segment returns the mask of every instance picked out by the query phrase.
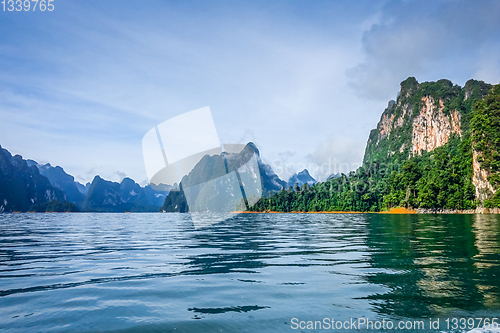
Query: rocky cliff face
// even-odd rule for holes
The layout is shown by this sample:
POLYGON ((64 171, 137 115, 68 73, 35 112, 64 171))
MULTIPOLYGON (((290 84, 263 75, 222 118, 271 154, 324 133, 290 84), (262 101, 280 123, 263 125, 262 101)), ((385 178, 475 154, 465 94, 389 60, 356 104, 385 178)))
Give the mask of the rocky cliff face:
POLYGON ((63 191, 68 201, 75 204, 80 208, 85 196, 85 195, 80 192, 77 185, 83 186, 75 181, 73 176, 70 175, 65 172, 64 169, 59 166, 54 167, 48 163, 44 165, 39 164, 35 161, 31 160, 27 160, 28 166, 36 166, 41 174, 47 178, 52 186, 59 189, 63 191))
MULTIPOLYGON (((422 151, 431 151, 447 142, 452 133, 462 135, 460 130, 461 124, 460 120, 461 114, 456 110, 451 111, 449 115, 443 114, 444 104, 440 99, 437 104, 432 96, 425 96, 421 98, 422 104, 421 109, 417 110, 416 116, 412 117, 413 113, 413 108, 409 103, 403 104, 390 101, 388 107, 382 116, 377 128, 378 133, 377 140, 374 142, 376 146, 383 140, 389 137, 393 129, 397 129, 402 128, 404 124, 412 118, 411 134, 411 142, 403 142, 398 150, 401 154, 407 148, 409 148, 410 156, 420 155, 422 151), (401 108, 401 113, 397 116, 390 112, 395 108, 401 108)), ((393 150, 389 155, 395 154, 393 150)), ((373 143, 369 140, 369 144, 373 143)))
POLYGON ((42 175, 35 166, 28 166, 28 162, 19 155, 12 156, 8 151, 0 146, 0 213, 5 212, 19 211, 23 212, 27 211, 34 205, 47 203, 52 200, 61 201, 65 201, 65 196, 62 191, 52 186, 47 178, 42 175))
POLYGON ((461 116, 457 110, 453 110, 447 115, 443 114, 444 104, 440 98, 437 108, 433 96, 425 96, 421 98, 422 103, 422 107, 413 119, 412 130, 412 138, 410 151, 412 155, 418 155, 423 151, 431 151, 447 143, 452 133, 456 134, 460 136, 461 134, 460 128, 461 124, 460 120, 461 116))
POLYGON ((424 151, 431 151, 447 143, 452 135, 462 136, 464 128, 468 128, 468 120, 464 121, 471 112, 473 103, 486 95, 491 86, 481 81, 469 80, 463 88, 453 84, 448 80, 440 80, 436 82, 430 82, 418 83, 415 78, 411 77, 401 83, 401 89, 396 102, 391 100, 382 115, 376 129, 371 131, 365 152, 364 163, 368 164, 374 162, 382 163, 403 161, 413 156, 419 155, 424 151))
POLYGON ((476 198, 483 202, 488 199, 491 199, 496 192, 495 190, 488 180, 489 173, 483 168, 481 168, 481 164, 478 160, 478 152, 473 148, 473 184, 476 190, 476 198))
POLYGON ((470 126, 472 149, 473 171, 473 183, 476 189, 476 198, 480 200, 485 207, 495 207, 500 208, 500 105, 500 84, 493 86, 493 87, 484 98, 476 104, 470 126))
MULTIPOLYGON (((483 100, 492 86, 481 81, 469 80, 463 88, 453 84, 447 80, 440 80, 436 82, 427 82, 419 83, 411 77, 401 83, 401 89, 398 95, 397 101, 390 101, 382 115, 376 129, 372 130, 369 137, 364 158, 364 164, 369 165, 373 163, 390 163, 400 165, 409 158, 420 155, 425 151, 430 152, 448 143, 452 136, 456 136, 464 140, 470 141, 471 133, 471 120, 476 113, 472 106, 478 101, 483 100)), ((470 147, 470 152, 472 183, 475 187, 476 198, 483 202, 492 198, 495 194, 495 190, 491 183, 490 175, 485 165, 481 166, 481 153, 473 149, 473 145, 469 143, 470 147)))

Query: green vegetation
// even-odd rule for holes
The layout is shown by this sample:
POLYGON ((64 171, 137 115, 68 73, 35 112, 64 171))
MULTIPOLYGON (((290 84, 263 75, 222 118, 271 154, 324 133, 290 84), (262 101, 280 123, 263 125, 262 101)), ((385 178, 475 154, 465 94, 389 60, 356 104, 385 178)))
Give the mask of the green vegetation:
POLYGON ((362 172, 360 167, 357 173, 352 173, 348 176, 343 174, 339 177, 326 182, 320 183, 310 186, 306 183, 301 187, 290 188, 276 193, 268 197, 261 198, 251 209, 253 211, 280 211, 284 212, 301 211, 376 211, 380 209, 381 198, 378 193, 376 183, 368 176, 362 172), (376 185, 371 188, 368 187, 371 185, 376 185), (372 183, 363 182, 367 180, 372 183))
POLYGON ((397 119, 404 114, 401 126, 392 126, 389 136, 380 135, 379 128, 371 130, 365 153, 363 164, 380 163, 404 163, 410 156, 409 149, 411 145, 413 120, 419 113, 423 106, 422 97, 427 96, 433 97, 436 111, 439 106, 439 100, 444 104, 443 113, 449 117, 452 110, 456 110, 461 116, 461 128, 463 134, 468 135, 469 127, 473 106, 476 101, 484 97, 492 86, 481 81, 469 80, 463 88, 453 85, 451 81, 443 79, 436 82, 426 82, 419 84, 414 77, 410 77, 401 83, 401 90, 398 96, 397 102, 391 102, 382 115, 387 117, 397 119))
POLYGON ((421 156, 411 158, 404 162, 401 168, 397 165, 374 164, 362 167, 355 172, 312 186, 305 184, 301 187, 289 188, 267 198, 263 198, 250 210, 257 211, 281 211, 285 212, 298 211, 374 211, 387 210, 394 207, 419 208, 472 209, 476 207, 475 198, 475 190, 472 183, 472 152, 470 148, 470 141, 462 140, 458 137, 453 137, 447 144, 421 156))
POLYGON ((478 101, 475 105, 475 111, 471 120, 472 140, 474 149, 478 152, 478 162, 480 162, 482 168, 486 170, 489 175, 488 180, 496 191, 495 196, 490 200, 485 200, 485 207, 500 207, 500 130, 500 85, 496 85, 486 96, 483 100, 478 101))
POLYGON ((458 136, 453 136, 448 143, 430 152, 412 158, 404 163, 401 172, 392 172, 387 179, 387 194, 383 195, 382 210, 398 206, 403 206, 409 208, 422 208, 469 209, 475 208, 475 191, 472 181, 472 152, 469 139, 460 140, 458 136))
MULTIPOLYGON (((363 166, 347 175, 311 186, 305 184, 301 187, 290 188, 261 199, 250 210, 255 211, 381 211, 395 207, 441 209, 474 209, 478 203, 475 199, 475 189, 472 182, 473 170, 472 141, 475 149, 481 152, 481 162, 491 173, 489 180, 496 189, 500 187, 500 89, 500 84, 490 91, 484 100, 479 101, 492 86, 480 81, 469 80, 463 89, 447 80, 419 84, 414 78, 409 78, 401 83, 401 90, 397 102, 391 102, 384 112, 386 119, 402 117, 404 108, 405 112, 402 124, 391 127, 390 135, 380 135, 378 128, 371 131, 365 154, 363 166), (411 156, 409 150, 411 143, 413 119, 421 110, 423 96, 432 96, 435 102, 444 101, 443 113, 448 116, 452 110, 456 110, 461 116, 461 135, 452 135, 446 144, 430 152, 423 151, 420 156, 411 156)), ((500 207, 500 190, 487 205, 500 207)))

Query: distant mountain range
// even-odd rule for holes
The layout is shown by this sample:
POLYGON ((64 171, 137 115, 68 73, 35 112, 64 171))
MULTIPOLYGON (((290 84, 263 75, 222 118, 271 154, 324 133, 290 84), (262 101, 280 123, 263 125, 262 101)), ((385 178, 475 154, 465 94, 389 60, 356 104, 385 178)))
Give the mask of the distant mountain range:
POLYGON ((0 147, 0 212, 27 211, 35 205, 41 205, 53 201, 64 202, 66 197, 63 191, 53 186, 45 176, 41 175, 37 167, 31 166, 19 155, 12 156, 8 151, 0 147))
POLYGON ((124 178, 120 183, 107 181, 96 175, 92 182, 85 185, 78 182, 61 167, 48 164, 43 165, 31 160, 25 160, 19 155, 13 156, 5 149, 0 147, 0 212, 27 211, 77 211, 104 212, 157 212, 164 203, 169 191, 157 191, 148 186, 142 187, 130 178, 124 178))
POLYGON ((337 173, 335 174, 331 174, 327 179, 327 181, 334 179, 339 178, 341 177, 341 173, 337 173))
POLYGON ((317 183, 317 182, 309 173, 307 169, 304 169, 304 170, 291 176, 289 180, 288 181, 288 187, 292 186, 293 188, 296 184, 300 187, 304 184, 306 183, 310 185, 313 185, 317 183))
POLYGON ((85 194, 79 190, 79 186, 85 188, 85 186, 75 181, 73 176, 68 174, 59 166, 54 167, 48 163, 44 165, 39 164, 35 161, 31 160, 25 160, 28 166, 33 166, 37 167, 41 175, 45 176, 49 181, 52 186, 59 189, 63 191, 66 196, 66 200, 75 204, 80 207, 83 202, 85 198, 85 194))
MULTIPOLYGON (((125 178, 119 183, 106 180, 97 175, 92 182, 84 185, 76 181, 73 176, 65 172, 62 167, 49 164, 40 164, 33 160, 25 160, 19 155, 13 156, 5 149, 0 147, 0 212, 27 211, 73 211, 96 212, 157 212, 161 209, 170 212, 182 212, 188 210, 185 196, 175 183, 174 186, 164 185, 161 191, 148 186, 142 187, 130 178, 125 178)), ((271 167, 261 160, 258 148, 251 141, 247 146, 251 147, 255 153, 261 179, 261 187, 263 197, 287 187, 287 183, 278 177, 271 167)), ((217 157, 207 157, 203 159, 195 172, 190 174, 191 178, 203 178, 207 165, 220 162, 217 157)), ((312 184, 316 182, 309 174, 307 169, 291 177, 291 181, 300 185, 306 183, 312 184)))
POLYGON ((89 188, 82 205, 83 210, 87 211, 102 212, 157 212, 164 202, 168 192, 157 191, 148 186, 142 187, 130 178, 124 178, 121 183, 107 181, 96 175, 89 188))

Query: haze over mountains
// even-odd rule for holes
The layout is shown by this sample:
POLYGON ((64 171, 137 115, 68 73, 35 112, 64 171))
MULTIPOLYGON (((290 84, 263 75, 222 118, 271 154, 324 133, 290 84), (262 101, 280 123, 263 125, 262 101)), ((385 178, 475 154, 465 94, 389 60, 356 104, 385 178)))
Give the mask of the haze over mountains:
POLYGON ((154 190, 149 185, 142 187, 130 178, 125 178, 119 183, 105 180, 96 175, 90 186, 86 197, 82 205, 83 210, 87 211, 106 212, 122 212, 126 211, 133 212, 157 212, 164 202, 168 192, 154 190))
POLYGON ((313 185, 318 182, 310 175, 308 170, 304 168, 304 170, 291 176, 288 181, 287 186, 288 184, 288 187, 292 186, 292 188, 296 184, 300 187, 304 184, 306 183, 310 185, 313 185))
MULTIPOLYGON (((19 155, 13 156, 5 149, 0 147, 0 212, 27 211, 42 211, 54 209, 54 203, 65 203, 57 206, 57 211, 120 212, 158 212, 164 205, 172 208, 166 211, 186 211, 185 197, 177 191, 173 191, 169 199, 165 201, 171 189, 176 189, 177 185, 162 185, 160 190, 154 189, 149 185, 142 187, 132 179, 126 177, 119 183, 106 180, 96 175, 92 182, 84 185, 76 181, 73 176, 65 172, 62 167, 49 164, 40 164, 33 160, 25 160, 19 155)), ((287 183, 279 178, 269 165, 265 164, 260 158, 259 149, 252 143, 247 144, 253 148, 257 156, 258 165, 261 177, 263 194, 266 195, 286 187, 287 183)), ((314 181, 308 172, 305 170, 294 177, 294 182, 301 183, 314 181)))
POLYGON ((157 191, 148 186, 142 187, 130 178, 124 178, 120 183, 107 181, 96 175, 92 182, 84 185, 77 182, 59 166, 54 167, 49 164, 42 165, 32 160, 25 160, 19 155, 13 156, 5 149, 0 147, 0 212, 25 211, 42 211, 54 209, 54 202, 63 203, 58 205, 57 211, 70 211, 111 212, 157 212, 163 204, 168 191, 157 191))

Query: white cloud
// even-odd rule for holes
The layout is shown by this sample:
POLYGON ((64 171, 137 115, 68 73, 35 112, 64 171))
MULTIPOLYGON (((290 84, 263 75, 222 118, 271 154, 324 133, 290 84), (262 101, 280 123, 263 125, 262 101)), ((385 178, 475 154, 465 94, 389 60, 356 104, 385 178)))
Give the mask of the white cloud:
POLYGON ((311 164, 309 170, 313 176, 318 180, 324 181, 331 175, 342 173, 346 174, 350 171, 355 170, 360 166, 361 166, 366 142, 362 140, 357 140, 350 137, 341 137, 332 135, 318 145, 314 151, 307 156, 311 164))
POLYGON ((498 72, 490 72, 490 75, 484 75, 478 67, 484 67, 484 62, 491 66, 493 62, 481 59, 480 52, 485 45, 500 45, 500 2, 493 0, 484 0, 472 2, 463 0, 455 1, 390 1, 383 7, 380 17, 380 23, 374 24, 363 36, 363 46, 366 60, 348 70, 352 85, 362 97, 386 100, 393 97, 394 87, 409 76, 415 76, 419 81, 436 80, 447 78, 463 84, 466 80, 479 73, 491 82, 499 82, 498 72))

